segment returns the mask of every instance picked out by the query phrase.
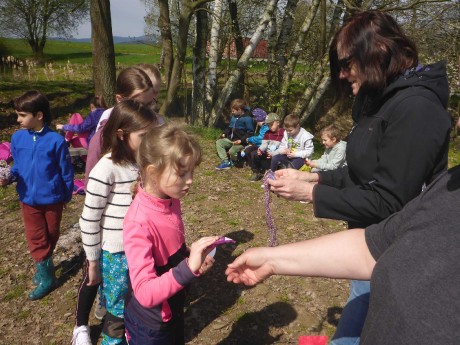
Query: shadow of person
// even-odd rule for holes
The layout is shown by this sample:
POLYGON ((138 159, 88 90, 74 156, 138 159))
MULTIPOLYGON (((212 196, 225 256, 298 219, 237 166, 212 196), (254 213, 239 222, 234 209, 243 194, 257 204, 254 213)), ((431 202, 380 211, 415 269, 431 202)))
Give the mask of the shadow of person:
POLYGON ((287 325, 297 318, 297 314, 293 307, 289 304, 284 302, 276 302, 263 308, 259 311, 245 314, 245 315, 238 319, 238 321, 232 325, 232 329, 230 335, 226 338, 218 343, 218 345, 232 345, 236 344, 241 345, 268 345, 278 342, 282 334, 281 333, 275 336, 270 333, 270 329, 274 327, 279 328, 287 325))
POLYGON ((185 339, 187 343, 194 338, 208 325, 230 307, 235 304, 244 288, 235 284, 228 283, 226 279, 225 270, 230 262, 234 259, 232 254, 239 244, 248 242, 253 239, 254 234, 246 230, 240 230, 225 234, 224 236, 234 239, 237 243, 218 246, 214 257, 215 262, 212 268, 204 275, 191 285, 188 295, 188 305, 185 311, 185 339))

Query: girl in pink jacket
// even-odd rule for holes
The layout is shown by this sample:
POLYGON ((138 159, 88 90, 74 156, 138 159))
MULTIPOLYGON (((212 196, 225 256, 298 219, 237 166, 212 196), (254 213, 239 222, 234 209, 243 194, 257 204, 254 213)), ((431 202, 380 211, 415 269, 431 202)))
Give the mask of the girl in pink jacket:
POLYGON ((179 127, 168 124, 151 130, 144 137, 138 151, 137 158, 142 184, 138 185, 136 195, 125 217, 123 225, 123 241, 129 270, 130 284, 125 303, 125 325, 129 344, 179 345, 184 343, 184 319, 185 287, 211 267, 215 259, 207 255, 212 249, 212 244, 219 238, 216 236, 204 237, 193 243, 189 249, 185 245, 184 226, 181 216, 180 199, 188 193, 192 183, 194 169, 201 161, 201 150, 196 140, 179 127))

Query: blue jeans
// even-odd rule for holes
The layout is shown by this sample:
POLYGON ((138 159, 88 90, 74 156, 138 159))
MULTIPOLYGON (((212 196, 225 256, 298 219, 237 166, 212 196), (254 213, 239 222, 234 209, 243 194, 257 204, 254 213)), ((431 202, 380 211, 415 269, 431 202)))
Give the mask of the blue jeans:
POLYGON ((370 281, 364 281, 352 280, 350 283, 350 294, 346 304, 342 312, 336 332, 330 344, 331 345, 359 345, 361 332, 368 312, 370 291, 370 281))

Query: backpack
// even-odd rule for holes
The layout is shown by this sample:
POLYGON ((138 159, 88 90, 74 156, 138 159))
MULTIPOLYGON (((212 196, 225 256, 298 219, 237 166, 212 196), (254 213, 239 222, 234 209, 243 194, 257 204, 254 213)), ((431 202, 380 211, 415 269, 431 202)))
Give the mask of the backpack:
POLYGON ((11 144, 8 142, 2 142, 0 145, 0 160, 4 160, 5 161, 9 164, 13 159, 11 152, 11 144))
POLYGON ((73 195, 79 194, 77 195, 85 195, 85 187, 84 180, 80 179, 74 179, 74 182, 73 195))

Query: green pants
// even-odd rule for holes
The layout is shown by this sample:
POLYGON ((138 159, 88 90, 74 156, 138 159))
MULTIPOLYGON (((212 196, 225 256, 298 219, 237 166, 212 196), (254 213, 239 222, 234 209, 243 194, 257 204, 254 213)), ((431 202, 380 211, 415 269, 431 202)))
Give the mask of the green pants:
POLYGON ((232 160, 237 160, 237 153, 241 151, 244 147, 243 145, 234 145, 232 141, 231 140, 227 138, 222 138, 224 139, 219 139, 216 141, 216 145, 217 153, 219 157, 222 161, 227 161, 228 159, 227 154, 227 150, 232 160))

